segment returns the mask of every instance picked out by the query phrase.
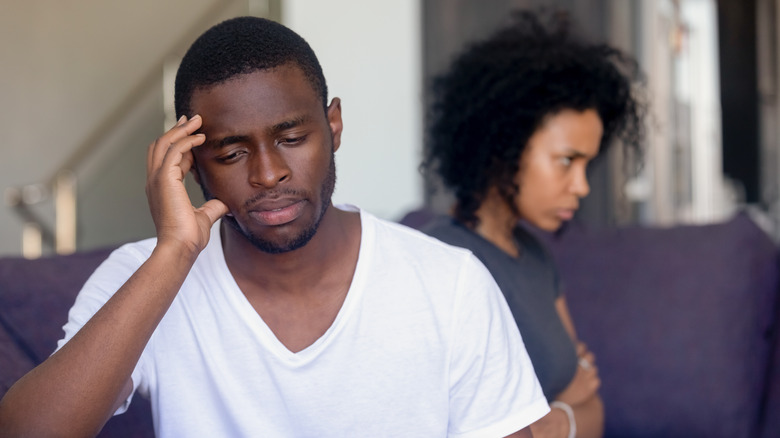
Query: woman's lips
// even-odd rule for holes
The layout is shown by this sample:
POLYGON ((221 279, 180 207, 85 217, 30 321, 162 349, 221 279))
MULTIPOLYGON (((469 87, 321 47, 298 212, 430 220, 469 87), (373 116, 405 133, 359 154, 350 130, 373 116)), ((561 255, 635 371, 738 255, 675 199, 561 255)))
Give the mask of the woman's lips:
POLYGON ((575 210, 571 209, 561 209, 557 211, 557 216, 560 220, 564 221, 568 221, 572 219, 574 216, 575 210))
POLYGON ((276 226, 285 224, 291 222, 299 217, 302 213, 305 201, 299 199, 298 201, 286 202, 281 204, 277 202, 256 206, 249 212, 250 216, 265 226, 276 226))

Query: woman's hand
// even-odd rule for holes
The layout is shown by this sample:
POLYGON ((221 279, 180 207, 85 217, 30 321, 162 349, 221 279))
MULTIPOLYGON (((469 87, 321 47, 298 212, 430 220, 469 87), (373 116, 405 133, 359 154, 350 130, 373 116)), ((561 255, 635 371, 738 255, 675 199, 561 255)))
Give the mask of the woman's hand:
POLYGON ((595 363, 595 356, 582 341, 577 341, 576 347, 577 349, 578 363, 574 377, 568 386, 560 393, 556 399, 572 406, 584 403, 596 395, 601 383, 598 373, 598 369, 595 363))
MULTIPOLYGON (((576 417, 578 437, 600 436, 603 431, 603 412, 598 392, 601 383, 595 363, 595 356, 584 343, 577 341, 576 346, 577 350, 578 362, 574 377, 568 386, 555 399, 570 405, 576 417)), ((562 410, 556 407, 552 407, 550 413, 531 425, 533 436, 541 438, 564 438, 568 437, 570 425, 568 415, 562 410)))

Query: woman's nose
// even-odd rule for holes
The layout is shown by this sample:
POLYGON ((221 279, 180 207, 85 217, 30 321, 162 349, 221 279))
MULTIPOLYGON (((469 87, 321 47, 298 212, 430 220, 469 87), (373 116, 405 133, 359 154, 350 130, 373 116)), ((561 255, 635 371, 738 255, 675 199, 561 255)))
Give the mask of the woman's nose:
POLYGON ((589 194, 590 190, 589 184, 587 178, 586 166, 582 166, 581 168, 575 169, 575 173, 572 180, 571 185, 571 192, 580 198, 584 198, 589 194))

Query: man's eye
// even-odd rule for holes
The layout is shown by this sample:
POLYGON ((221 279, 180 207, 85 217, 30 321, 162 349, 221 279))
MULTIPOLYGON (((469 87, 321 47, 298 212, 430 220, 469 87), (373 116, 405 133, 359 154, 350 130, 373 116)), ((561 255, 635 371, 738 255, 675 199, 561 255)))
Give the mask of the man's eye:
POLYGON ((221 162, 222 163, 229 163, 235 161, 241 156, 243 155, 243 151, 236 151, 231 153, 217 157, 217 161, 221 162))
POLYGON ((568 167, 569 166, 570 166, 572 162, 572 158, 570 157, 561 157, 560 159, 559 157, 559 162, 563 165, 568 167))
POLYGON ((295 145, 303 142, 306 138, 306 136, 301 136, 297 137, 293 137, 283 138, 280 140, 280 144, 285 145, 295 145))

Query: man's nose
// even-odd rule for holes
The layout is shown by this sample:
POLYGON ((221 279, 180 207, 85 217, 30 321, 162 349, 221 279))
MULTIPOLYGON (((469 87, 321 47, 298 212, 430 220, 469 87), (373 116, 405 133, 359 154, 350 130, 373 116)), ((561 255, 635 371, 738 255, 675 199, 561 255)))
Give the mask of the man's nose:
POLYGON ((273 145, 268 147, 260 147, 257 152, 250 157, 249 176, 249 180, 250 184, 267 188, 272 188, 290 177, 291 171, 282 153, 273 145))

